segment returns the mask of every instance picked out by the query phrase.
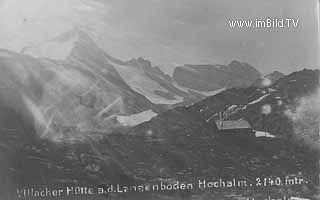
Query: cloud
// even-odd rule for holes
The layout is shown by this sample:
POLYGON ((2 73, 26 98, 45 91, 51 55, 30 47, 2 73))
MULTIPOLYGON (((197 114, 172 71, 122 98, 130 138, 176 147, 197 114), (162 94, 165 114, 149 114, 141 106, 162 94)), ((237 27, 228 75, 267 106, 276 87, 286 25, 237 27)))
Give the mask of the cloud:
POLYGON ((205 0, 201 1, 183 0, 162 1, 158 0, 141 0, 137 1, 127 0, 71 0, 63 1, 41 0, 1 0, 0 5, 0 48, 4 48, 17 51, 28 45, 36 44, 51 38, 76 26, 86 31, 104 49, 111 54, 122 59, 128 59, 141 56, 149 58, 156 65, 169 66, 173 61, 181 63, 205 63, 212 62, 224 64, 236 59, 248 62, 257 67, 265 73, 276 69, 287 73, 303 66, 314 65, 318 59, 316 39, 317 35, 314 6, 315 1, 302 2, 298 0, 285 0, 280 3, 274 0, 270 1, 258 0, 245 0, 245 3, 236 3, 230 0, 205 0), (298 31, 282 30, 278 31, 262 30, 255 31, 247 30, 238 31, 230 30, 227 20, 231 18, 263 18, 267 16, 280 17, 284 15, 302 18, 298 31), (170 49, 160 45, 165 43, 170 49), (249 3, 252 9, 246 9, 249 3), (279 70, 277 66, 282 66, 279 70))
POLYGON ((75 27, 87 27, 93 24, 92 19, 96 22, 100 20, 93 11, 101 9, 106 14, 109 9, 102 8, 103 4, 91 1, 86 1, 85 3, 81 0, 55 1, 49 0, 30 0, 26 1, 14 0, 3 0, 0 4, 0 25, 1 29, 0 36, 0 48, 3 48, 15 51, 19 51, 26 46, 35 45, 50 39, 75 27))
POLYGON ((295 138, 305 143, 311 147, 319 148, 318 144, 317 139, 319 133, 320 117, 320 87, 316 92, 308 96, 302 97, 297 101, 296 105, 289 108, 284 111, 284 114, 292 121, 294 134, 295 138))
POLYGON ((76 11, 77 10, 80 11, 89 12, 94 10, 94 8, 90 6, 83 4, 79 4, 81 5, 75 6, 76 11))

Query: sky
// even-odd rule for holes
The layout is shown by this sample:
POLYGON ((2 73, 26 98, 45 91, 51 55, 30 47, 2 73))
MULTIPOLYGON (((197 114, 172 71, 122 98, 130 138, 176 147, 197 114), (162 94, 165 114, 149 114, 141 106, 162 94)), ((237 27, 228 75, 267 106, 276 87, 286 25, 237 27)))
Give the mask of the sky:
POLYGON ((158 65, 167 73, 172 73, 174 66, 186 64, 227 64, 233 60, 237 60, 249 63, 263 73, 267 73, 277 70, 287 73, 304 68, 314 68, 319 66, 319 37, 316 7, 317 0, 244 0, 240 1, 230 0, 95 0, 66 0, 62 1, 42 0, 0 0, 0 48, 18 51, 27 46, 40 44, 60 34, 76 27, 80 28, 85 31, 109 54, 124 60, 140 56, 150 60, 154 65, 158 65), (265 19, 267 18, 290 18, 299 19, 298 28, 272 29, 231 29, 228 20, 245 19, 265 19))

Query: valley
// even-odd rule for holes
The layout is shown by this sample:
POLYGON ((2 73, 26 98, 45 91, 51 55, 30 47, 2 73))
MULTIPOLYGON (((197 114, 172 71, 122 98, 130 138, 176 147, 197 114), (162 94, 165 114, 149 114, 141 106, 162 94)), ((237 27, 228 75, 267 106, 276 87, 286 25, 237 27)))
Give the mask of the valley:
POLYGON ((64 52, 68 56, 54 55, 56 51, 45 54, 42 47, 30 47, 19 53, 0 50, 0 139, 1 159, 0 174, 3 178, 0 182, 0 198, 14 199, 17 188, 39 187, 37 189, 76 186, 98 187, 108 185, 129 185, 185 183, 193 183, 213 177, 217 179, 246 181, 247 185, 255 184, 257 177, 280 177, 285 181, 287 176, 300 178, 306 180, 307 184, 294 184, 290 186, 270 187, 219 188, 215 190, 200 188, 188 191, 120 194, 97 195, 97 199, 203 199, 214 198, 237 199, 254 194, 260 197, 272 193, 279 195, 305 195, 311 198, 317 191, 317 160, 319 156, 318 136, 319 130, 319 71, 306 69, 286 75, 276 72, 263 77, 256 69, 248 64, 234 61, 227 65, 184 66, 177 67, 173 77, 168 76, 146 59, 140 58, 122 61, 107 54, 95 44, 85 32, 74 30, 48 42, 51 47, 60 47, 61 43, 67 42, 64 52), (242 137, 247 134, 252 136, 242 137))

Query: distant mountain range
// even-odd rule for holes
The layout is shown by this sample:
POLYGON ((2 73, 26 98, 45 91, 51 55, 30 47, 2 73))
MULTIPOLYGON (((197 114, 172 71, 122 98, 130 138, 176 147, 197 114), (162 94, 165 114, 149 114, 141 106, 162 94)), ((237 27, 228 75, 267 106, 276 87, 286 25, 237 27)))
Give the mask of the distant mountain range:
POLYGON ((242 87, 247 87, 251 85, 255 81, 261 77, 261 73, 253 67, 246 63, 241 63, 237 61, 233 61, 228 65, 187 65, 180 67, 176 67, 173 74, 173 79, 182 86, 187 87, 191 89, 196 90, 207 92, 223 88, 242 87))
POLYGON ((168 109, 181 105, 187 105, 198 101, 207 96, 213 95, 229 87, 244 87, 251 84, 260 77, 260 73, 251 66, 247 64, 234 61, 227 66, 193 66, 177 67, 172 78, 164 73, 157 67, 153 67, 150 61, 140 58, 127 61, 122 61, 109 55, 99 48, 91 38, 83 31, 75 29, 36 46, 27 46, 19 53, 12 52, 5 50, 0 50, 1 80, 3 86, 0 93, 4 93, 6 100, 14 108, 23 107, 24 114, 33 116, 39 132, 43 135, 47 135, 51 132, 58 132, 58 138, 64 135, 72 135, 74 130, 87 131, 93 130, 98 131, 110 131, 123 126, 136 125, 145 121, 168 109))

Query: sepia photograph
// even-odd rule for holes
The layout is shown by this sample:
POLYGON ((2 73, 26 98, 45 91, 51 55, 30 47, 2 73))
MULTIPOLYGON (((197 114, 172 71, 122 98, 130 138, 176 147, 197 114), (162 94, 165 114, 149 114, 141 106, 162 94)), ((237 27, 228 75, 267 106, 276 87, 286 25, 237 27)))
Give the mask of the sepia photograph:
POLYGON ((62 0, 0 0, 0 200, 320 200, 320 0, 62 0))

